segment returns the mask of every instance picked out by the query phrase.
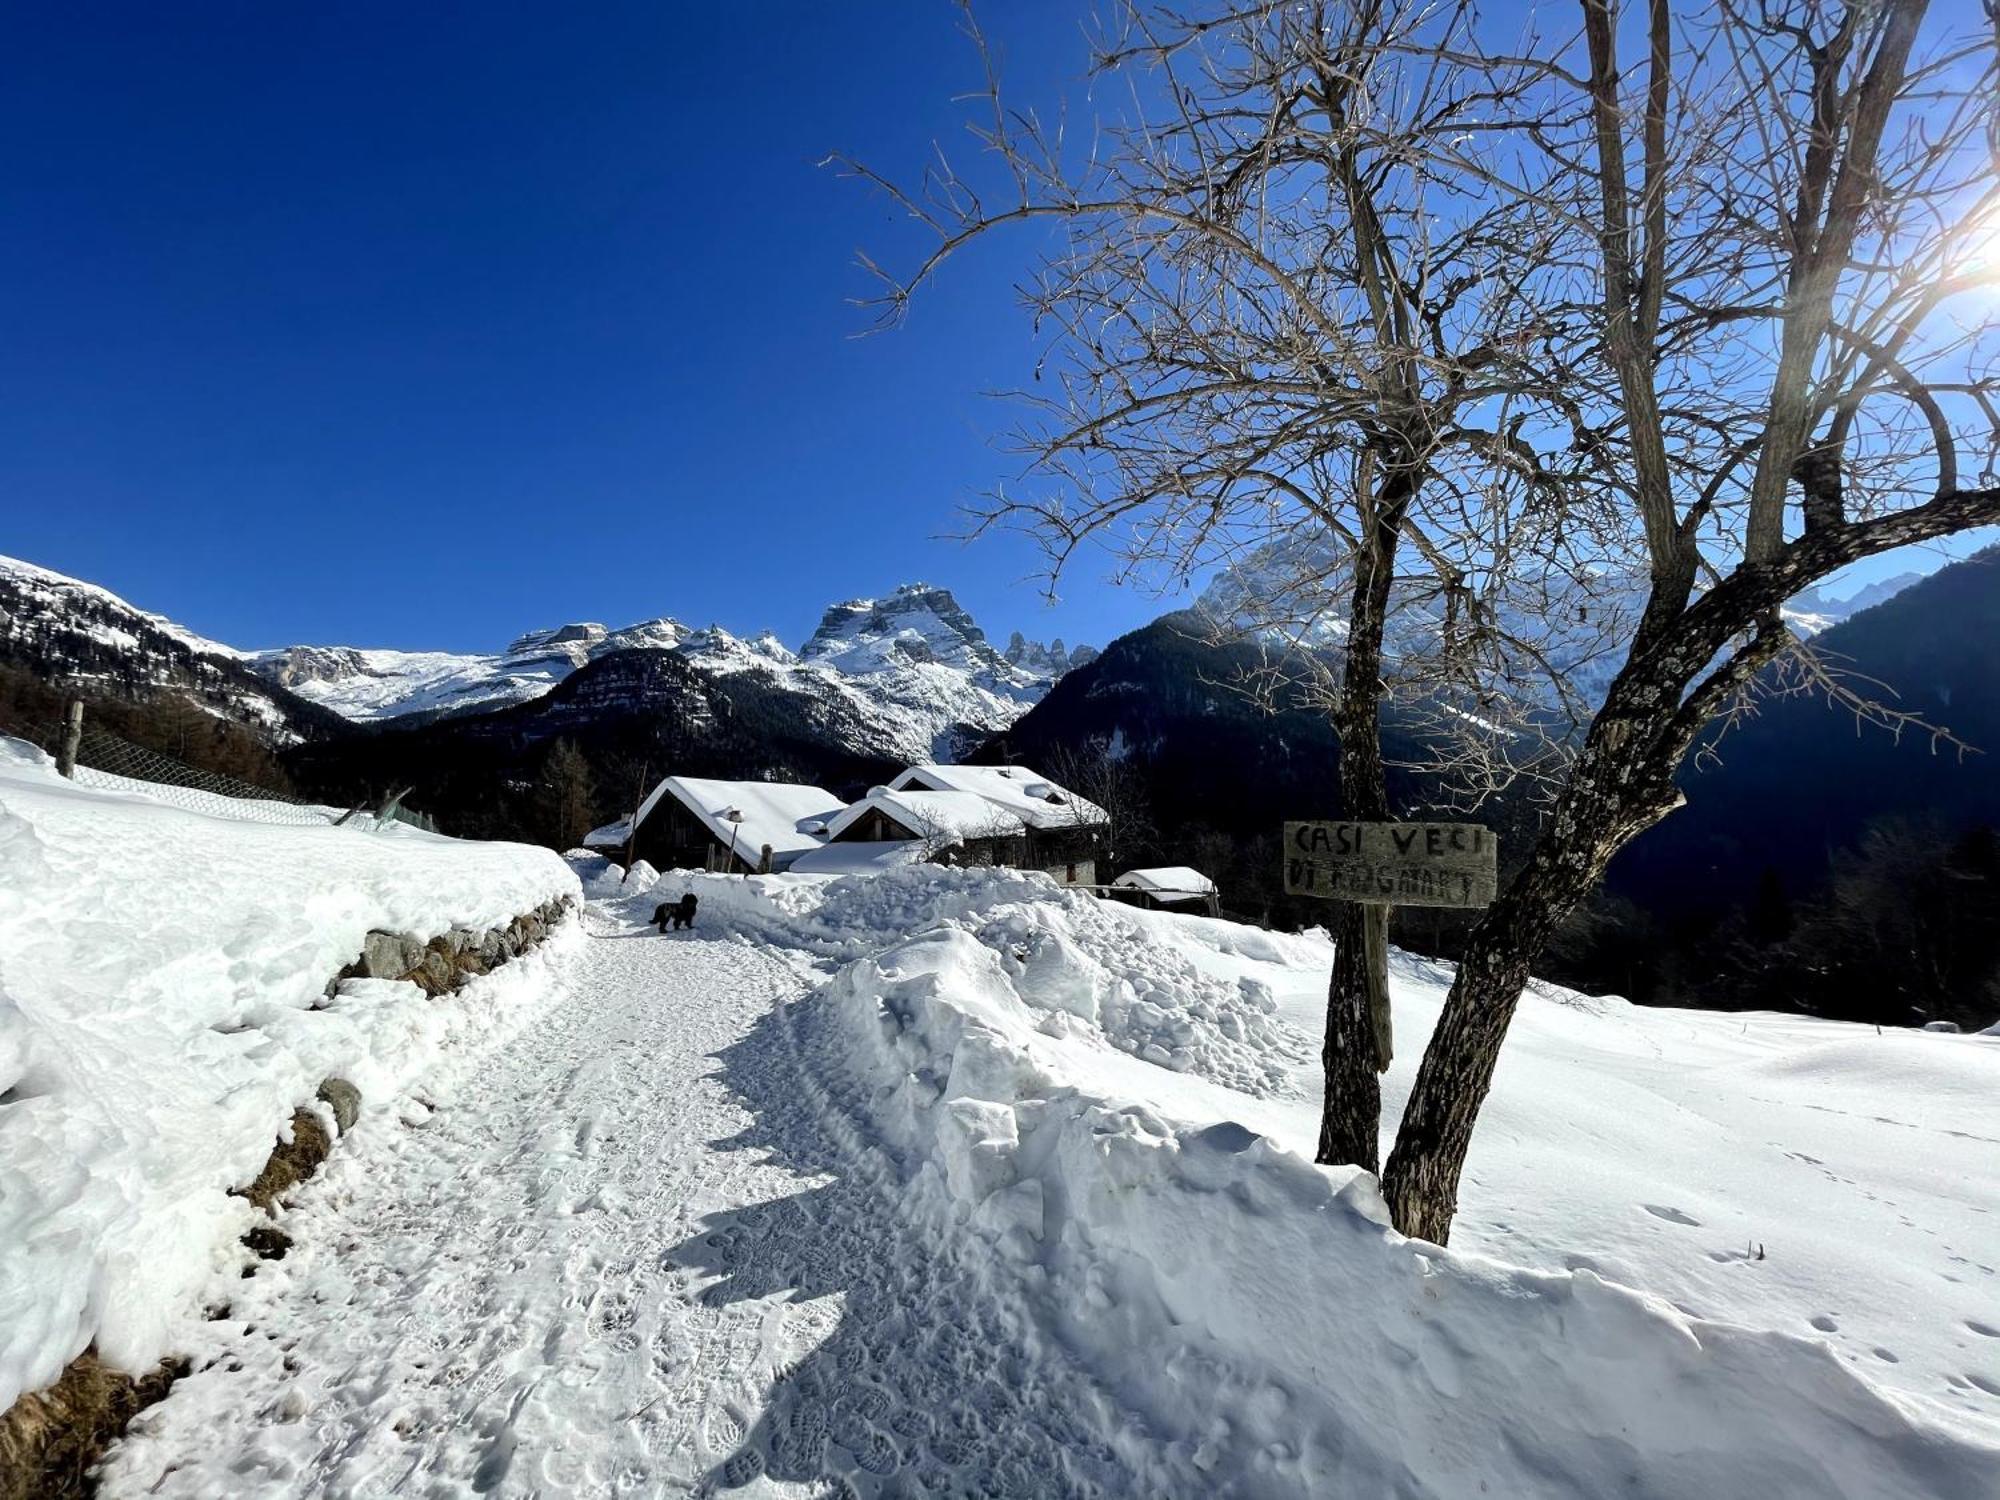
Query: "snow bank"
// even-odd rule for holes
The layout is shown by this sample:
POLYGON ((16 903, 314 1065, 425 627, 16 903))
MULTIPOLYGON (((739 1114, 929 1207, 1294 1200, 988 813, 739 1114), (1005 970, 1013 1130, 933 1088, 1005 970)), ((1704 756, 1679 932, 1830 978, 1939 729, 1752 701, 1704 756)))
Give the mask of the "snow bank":
MULTIPOLYGON (((699 891, 703 921, 842 964, 823 993, 789 1011, 791 1027, 838 1117, 897 1163, 896 1203, 935 1241, 985 1263, 996 1285, 1210 1474, 1216 1494, 1992 1497, 2000 1450, 1978 1424, 1869 1380, 1858 1357, 1780 1315, 1785 1283, 1746 1280, 1762 1259, 1681 1243, 1754 1317, 1699 1317, 1674 1305, 1611 1257, 1552 1255, 1556 1270, 1406 1240, 1390 1228, 1371 1176, 1310 1163, 1312 1049, 1297 1001, 1322 989, 1330 950, 1323 934, 1288 936, 1099 903, 1018 872, 920 869, 860 880, 663 876, 660 892, 699 891)), ((1687 1143, 1579 1135, 1549 1099, 1537 1134, 1507 1144, 1538 1161, 1532 1191, 1498 1203, 1476 1160, 1467 1195, 1504 1221, 1532 1197, 1581 1235, 1586 1218, 1569 1197, 1616 1178, 1618 1192, 1660 1204, 1683 1147, 1719 1158, 1738 1146, 1689 1119, 1687 1143)), ((1592 1078, 1622 1051, 1655 1088, 1680 1069, 1659 1039, 1693 1020, 1547 990, 1523 1014, 1533 1062, 1542 1029, 1563 1035, 1567 1086, 1652 1124, 1639 1095, 1592 1078)), ((1705 1031, 1686 1049, 1715 1055, 1701 1088, 1753 1101, 1803 1069, 1817 1112, 1847 1105, 1827 1074, 1864 1065, 1840 1049, 1788 1058, 1763 1039, 1726 1048, 1705 1031)), ((1939 1077, 1891 1076, 1904 1125, 1927 1119, 1912 1097, 1929 1089, 1963 1134, 1987 1060, 1969 1039, 1939 1077)), ((1685 1237, 1696 1219, 1672 1207, 1640 1205, 1633 1222, 1685 1237)), ((1398 956, 1399 996, 1449 979, 1441 967, 1398 956)), ((1933 1343, 1970 1364, 1987 1342, 1978 1320, 1933 1343)), ((1821 1253, 1809 1225, 1794 1224, 1786 1261, 1821 1253)), ((1936 1299, 1907 1315, 1907 1333, 1943 1316, 1936 1299)), ((1790 1186, 1759 1210, 1793 1213, 1802 1188, 1790 1186)), ((1511 1105, 1488 1124, 1512 1134, 1511 1105)))
MULTIPOLYGON (((1045 1031, 1056 1036, 1085 1032, 1122 1051, 1171 1070, 1205 1077, 1252 1096, 1271 1097, 1297 1090, 1289 1068, 1312 1056, 1313 1042, 1301 1029, 1278 1016, 1270 989, 1251 978, 1227 979, 1202 971, 1182 943, 1166 941, 1124 909, 1063 889, 1048 875, 1000 868, 957 869, 920 865, 861 875, 814 879, 794 875, 742 877, 675 871, 659 878, 641 906, 694 891, 704 929, 724 928, 828 958, 851 959, 879 951, 886 938, 948 922, 964 925, 1002 964, 1045 1031), (1060 930, 1035 920, 1045 908, 1061 914, 1060 930)), ((1280 938, 1217 922, 1211 925, 1276 957, 1280 938)))
MULTIPOLYGON (((552 853, 523 846, 466 843, 416 832, 257 825, 63 781, 32 748, 0 740, 0 1283, 0 1409, 48 1382, 92 1341, 110 1363, 135 1372, 164 1356, 212 1270, 225 1261, 253 1211, 228 1192, 254 1178, 291 1113, 331 1074, 356 1082, 369 1109, 384 1108, 478 1002, 426 1005, 412 984, 351 980, 328 1000, 325 983, 358 955, 371 928, 429 939, 455 926, 483 930, 579 889, 576 879, 552 853)), ((521 977, 494 975, 488 995, 519 991, 521 977)))
POLYGON ((659 902, 691 891, 699 897, 699 924, 704 930, 719 929, 830 959, 851 959, 878 951, 890 937, 1014 901, 1038 899, 1057 891, 1053 880, 1039 873, 989 868, 958 870, 922 865, 868 875, 822 876, 783 875, 737 876, 674 869, 656 876, 644 887, 635 876, 632 885, 646 894, 631 899, 648 912, 659 902))
POLYGON ((910 1204, 939 1226, 962 1225, 1013 1265, 1054 1332, 1168 1430, 1187 1433, 1220 1492, 1398 1494, 1988 1496, 2000 1452, 1979 1450, 1914 1420, 1809 1339, 1698 1320, 1584 1270, 1551 1275, 1423 1245, 1393 1233, 1369 1175, 1319 1169, 1251 1128, 1159 1096, 1143 1067, 1066 1032, 1057 1038, 1003 955, 965 931, 939 929, 847 968, 831 992, 873 1123, 905 1157, 910 1204))

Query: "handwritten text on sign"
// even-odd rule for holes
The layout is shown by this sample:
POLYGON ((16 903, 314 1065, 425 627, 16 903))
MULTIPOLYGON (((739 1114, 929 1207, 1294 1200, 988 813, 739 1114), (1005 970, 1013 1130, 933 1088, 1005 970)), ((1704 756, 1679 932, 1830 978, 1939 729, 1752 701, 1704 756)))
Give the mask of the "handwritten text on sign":
POLYGON ((1288 893, 1328 899, 1405 906, 1477 908, 1491 904, 1497 893, 1497 836, 1479 825, 1412 822, 1288 822, 1285 826, 1285 888, 1288 893))

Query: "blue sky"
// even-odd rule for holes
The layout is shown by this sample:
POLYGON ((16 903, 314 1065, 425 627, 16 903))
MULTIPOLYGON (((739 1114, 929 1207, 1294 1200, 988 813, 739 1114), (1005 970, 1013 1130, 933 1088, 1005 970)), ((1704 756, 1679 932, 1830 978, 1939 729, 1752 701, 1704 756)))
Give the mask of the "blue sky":
MULTIPOLYGON (((909 243, 885 202, 814 163, 836 148, 913 176, 933 139, 957 134, 978 63, 945 2, 673 6, 631 5, 53 6, 16 9, 0 70, 0 550, 89 578, 233 644, 313 640, 476 649, 563 619, 631 620, 664 613, 802 640, 826 603, 919 578, 952 586, 988 629, 1100 641, 1159 612, 1157 602, 1080 574, 1053 611, 1020 584, 1037 562, 1023 542, 950 543, 957 505, 1012 472, 992 441, 1008 412, 981 392, 1023 378, 1031 351, 1008 281, 1028 246, 968 259, 894 332, 866 338, 854 251, 909 243)), ((1002 40, 1028 71, 1080 72, 1076 5, 1010 5, 1002 40)))
MULTIPOLYGON (((528 628, 588 617, 615 625, 658 614, 803 640, 826 603, 921 578, 951 586, 988 629, 1102 642, 1164 607, 1083 567, 1051 610, 1023 582, 1037 564, 1024 542, 947 542, 958 505, 1014 472, 992 442, 1009 413, 981 392, 1023 379, 1032 350, 1009 286, 1032 246, 999 244, 954 264, 901 330, 868 338, 854 251, 911 244, 889 205, 814 163, 840 149, 911 180, 935 139, 959 140, 978 64, 945 0, 739 5, 227 5, 17 6, 0 66, 0 550, 97 581, 208 634, 246 647, 304 641, 485 650, 528 628)), ((1018 82, 1073 83, 1083 64, 1075 0, 1012 0, 986 9, 1018 82)))

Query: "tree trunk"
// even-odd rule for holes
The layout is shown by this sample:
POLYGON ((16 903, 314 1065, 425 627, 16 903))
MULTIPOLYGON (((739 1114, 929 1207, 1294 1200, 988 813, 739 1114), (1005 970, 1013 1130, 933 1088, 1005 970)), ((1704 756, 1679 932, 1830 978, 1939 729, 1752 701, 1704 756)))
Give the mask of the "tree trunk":
POLYGON ((1381 1096, 1377 1069, 1364 931, 1365 911, 1358 903, 1339 903, 1332 927, 1336 949, 1330 984, 1322 1057, 1326 1079, 1322 1123, 1316 1158, 1321 1163, 1358 1165, 1372 1172, 1379 1171, 1381 1096))
POLYGON ((1684 638, 1667 643, 1646 662, 1630 663, 1614 683, 1529 861, 1474 926, 1406 1106, 1382 1185, 1396 1227, 1407 1235, 1445 1244, 1455 1212, 1458 1186, 1473 1130, 1522 990, 1551 936, 1595 885, 1612 854, 1679 803, 1673 776, 1699 725, 1695 716, 1680 716, 1687 685, 1713 654, 1684 638))
POLYGON ((1657 577, 1626 666, 1612 684, 1529 862, 1475 926, 1414 1085, 1382 1183, 1394 1222, 1403 1233, 1445 1244, 1471 1135, 1521 991, 1553 932, 1595 884, 1612 855, 1679 803, 1674 776, 1698 735, 1728 698, 1774 657, 1788 638, 1779 613, 1784 600, 1850 562, 1900 546, 1989 524, 2000 514, 2000 487, 1952 491, 1892 516, 1810 529, 1775 562, 1748 562, 1690 604, 1686 602, 1693 569, 1685 556, 1657 577), (1731 647, 1754 630, 1750 644, 1731 647))
POLYGON ((1490 1086, 1503 1041, 1533 964, 1551 932, 1589 887, 1595 873, 1527 884, 1519 879, 1474 928, 1416 1079, 1382 1183, 1395 1225, 1404 1234, 1445 1245, 1456 1208, 1457 1188, 1476 1119, 1490 1086))
MULTIPOLYGON (((1357 553, 1342 685, 1335 716, 1340 748, 1340 784, 1344 818, 1378 822, 1389 817, 1385 770, 1380 749, 1383 638, 1401 520, 1415 486, 1413 473, 1399 469, 1388 476, 1365 527, 1357 553)), ((1322 1125, 1316 1159, 1324 1164, 1351 1164, 1378 1171, 1381 1101, 1378 1065, 1375 970, 1369 961, 1368 914, 1359 903, 1339 903, 1333 922, 1337 950, 1330 980, 1322 1057, 1325 1075, 1322 1125)))

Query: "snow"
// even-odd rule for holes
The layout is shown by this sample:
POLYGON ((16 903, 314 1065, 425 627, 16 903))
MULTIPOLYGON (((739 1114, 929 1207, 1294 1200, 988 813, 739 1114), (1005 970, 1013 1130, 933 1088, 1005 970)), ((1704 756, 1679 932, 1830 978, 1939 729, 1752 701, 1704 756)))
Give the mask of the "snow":
POLYGON ((892 791, 909 788, 969 792, 1018 817, 1027 826, 1044 829, 1106 822, 1104 810, 1024 766, 981 766, 927 763, 910 766, 890 783, 892 791))
POLYGON ((842 621, 837 631, 824 626, 800 655, 767 632, 746 640, 717 625, 697 630, 665 617, 616 630, 592 622, 527 633, 498 655, 302 646, 254 654, 252 663, 302 696, 362 723, 401 716, 492 709, 538 697, 589 661, 618 650, 676 650, 698 669, 718 679, 746 674, 827 705, 835 723, 849 726, 852 750, 891 758, 920 759, 955 750, 967 728, 981 736, 1003 729, 1043 695, 1072 657, 1023 642, 1018 664, 998 654, 945 591, 911 584, 883 601, 852 601, 827 612, 842 621))
MULTIPOLYGON (((1502 677, 1525 702, 1558 708, 1564 687, 1597 702, 1622 664, 1649 585, 1644 567, 1621 565, 1583 568, 1525 563, 1517 570, 1467 580, 1481 593, 1480 607, 1496 621, 1502 638, 1535 642, 1534 653, 1508 650, 1502 677)), ((1337 652, 1346 639, 1351 555, 1338 539, 1319 527, 1286 527, 1273 540, 1249 548, 1216 574, 1191 609, 1202 630, 1222 638, 1249 638, 1281 653, 1296 649, 1337 652)), ((1416 678, 1433 665, 1447 638, 1446 610, 1434 577, 1419 571, 1394 580, 1385 630, 1384 656, 1398 671, 1416 678)))
POLYGON ((1217 887, 1212 880, 1192 867, 1157 867, 1131 870, 1117 876, 1112 883, 1116 887, 1142 891, 1162 900, 1194 900, 1217 892, 1217 887))
MULTIPOLYGON (((1513 690, 1553 705, 1556 681, 1573 687, 1592 703, 1599 701, 1622 662, 1648 586, 1644 568, 1634 564, 1571 574, 1558 567, 1476 582, 1488 594, 1482 601, 1507 635, 1537 641, 1541 659, 1514 662, 1513 690)), ((1275 539, 1248 548, 1216 572, 1191 609, 1204 630, 1223 637, 1248 637, 1276 650, 1339 651, 1346 638, 1350 556, 1341 543, 1322 528, 1287 527, 1275 539)), ((1420 573, 1396 579, 1385 638, 1385 656, 1411 669, 1438 651, 1445 622, 1434 580, 1420 573)), ((1893 596, 1922 575, 1903 573, 1837 600, 1823 586, 1800 593, 1782 611, 1789 626, 1810 638, 1893 596)))
POLYGON ((632 821, 628 816, 591 830, 584 840, 584 846, 592 848, 606 848, 621 847, 629 841, 632 835, 632 821))
POLYGON ((788 954, 696 934, 652 935, 635 899, 594 910, 590 937, 533 1025, 507 1046, 467 1051, 425 1089, 431 1104, 407 1129, 364 1133, 334 1155, 285 1220, 297 1243, 285 1260, 228 1284, 230 1316, 203 1326, 192 1374, 114 1450, 99 1490, 109 1500, 132 1496, 303 1495, 546 1496, 894 1494, 1017 1496, 1192 1494, 1198 1474, 1049 1340, 988 1293, 979 1264, 960 1261, 950 1240, 922 1241, 896 1209, 893 1180, 829 1118, 815 1080, 823 1057, 788 1026, 784 1008, 816 983, 788 954))
MULTIPOLYGON (((15 558, 0 555, 0 574, 15 583, 36 606, 39 613, 60 614, 71 611, 79 600, 115 612, 130 612, 196 653, 232 660, 244 660, 246 653, 201 636, 160 615, 137 609, 109 590, 15 558)), ((98 636, 108 646, 129 648, 136 644, 136 638, 109 625, 98 636)))
POLYGON ((829 876, 876 873, 924 861, 926 852, 922 841, 894 840, 890 841, 847 841, 832 843, 800 855, 794 861, 790 870, 791 874, 829 876))
POLYGON ((1033 701, 1055 673, 1035 670, 1023 664, 1048 653, 1023 641, 1013 658, 995 649, 949 591, 921 583, 903 585, 884 599, 856 599, 831 606, 800 654, 803 660, 831 665, 851 676, 867 677, 932 664, 953 668, 990 693, 1033 701))
POLYGON ((451 715, 496 709, 537 698, 594 658, 626 649, 680 649, 691 633, 677 621, 661 617, 613 631, 599 623, 585 622, 525 633, 498 654, 301 645, 251 653, 247 659, 265 675, 303 697, 357 722, 369 723, 411 715, 451 715))
POLYGON ((827 836, 834 839, 872 811, 879 811, 921 838, 986 838, 1022 835, 1028 826, 1019 815, 973 792, 877 788, 827 823, 827 836))
POLYGON ((350 980, 329 1000, 322 989, 376 928, 428 938, 456 925, 484 929, 578 888, 573 874, 551 853, 514 845, 461 843, 405 828, 278 826, 246 821, 255 804, 205 811, 167 804, 141 791, 64 782, 33 747, 0 740, 0 1203, 0 1408, 49 1381, 90 1342, 114 1365, 138 1371, 180 1346, 214 1268, 250 1221, 251 1208, 228 1192, 254 1179, 282 1126, 328 1075, 353 1080, 371 1111, 383 1109, 471 1014, 488 1016, 526 981, 510 976, 463 1004, 429 1005, 411 984, 350 980))
MULTIPOLYGON (((1526 997, 1475 1146, 1451 1249, 1395 1235, 1368 1175, 1311 1164, 1328 940, 1094 901, 1033 872, 909 867, 859 877, 630 872, 585 854, 589 932, 552 976, 559 992, 506 1044, 471 1038, 433 1075, 405 1130, 362 1131, 297 1198, 287 1260, 226 1284, 230 1314, 192 1330, 198 1366, 111 1456, 103 1494, 813 1494, 1661 1497, 1990 1500, 2000 1468, 2000 1339, 1990 1227, 2000 1203, 2000 1042, 1771 1017, 1654 1011, 1539 985, 1526 997), (656 936, 645 925, 656 901, 691 889, 702 897, 696 931, 656 936)), ((1384 1081, 1392 1121, 1450 975, 1443 965, 1392 955, 1401 1060, 1384 1081)))
POLYGON ((170 684, 193 691, 193 701, 207 713, 257 723, 278 744, 299 737, 287 710, 259 687, 243 681, 244 653, 199 635, 166 618, 134 607, 105 589, 16 559, 0 557, 0 647, 37 670, 76 683, 102 682, 114 696, 129 692, 132 681, 170 684))
MULTIPOLYGON (((1204 1451, 1215 1492, 1605 1495, 1985 1496, 2000 1468, 2000 1355, 1990 1223, 2000 1207, 2000 1049, 1984 1039, 1897 1033, 1789 1018, 1646 1010, 1538 985, 1524 1004, 1477 1141, 1450 1251, 1395 1236, 1367 1176, 1315 1166, 1318 1026, 1330 946, 1211 920, 1154 914, 1064 895, 1033 875, 922 869, 865 881, 736 881, 734 898, 704 888, 703 910, 768 944, 786 941, 848 965, 798 1023, 823 1028, 845 1055, 854 1127, 902 1162, 901 1201, 936 1234, 971 1235, 1011 1274, 1007 1290, 1108 1386, 1204 1451)), ((1393 976, 1402 1059, 1384 1082, 1392 1123, 1450 976, 1445 968, 1396 954, 1393 976)))
MULTIPOLYGON (((849 724, 848 749, 906 761, 955 754, 969 737, 974 742, 1007 727, 1045 693, 1052 680, 1005 664, 1000 677, 953 650, 934 656, 916 650, 876 649, 852 631, 843 650, 816 651, 809 641, 806 656, 795 655, 767 634, 747 643, 716 627, 682 647, 691 664, 717 677, 748 673, 776 688, 823 702, 834 719, 849 724)), ((890 619, 883 624, 891 637, 906 636, 899 625, 890 619)))
POLYGON ((1784 608, 1784 617, 1801 635, 1814 635, 1886 601, 1923 579, 1923 574, 1908 570, 1852 589, 1843 596, 1835 596, 1836 586, 1853 583, 1852 574, 1837 574, 1823 583, 1796 596, 1784 608))
MULTIPOLYGON (((796 654, 768 631, 743 640, 717 624, 698 630, 665 616, 616 629, 587 621, 522 634, 499 653, 305 645, 247 652, 207 640, 160 616, 136 609, 108 591, 13 559, 0 558, 0 578, 14 582, 36 615, 60 619, 86 605, 126 617, 126 624, 77 620, 77 628, 103 645, 128 653, 140 645, 136 631, 150 625, 198 652, 240 662, 298 695, 358 723, 489 711, 538 698, 587 663, 617 651, 673 650, 712 679, 744 675, 807 700, 806 712, 826 739, 860 755, 907 761, 949 757, 1014 723, 1067 670, 1094 657, 1091 648, 1044 647, 1016 636, 1005 653, 997 651, 946 590, 909 584, 880 600, 858 600, 834 606, 802 652, 796 654)), ((263 698, 245 698, 241 710, 276 725, 284 715, 263 698)))
POLYGON ((845 804, 821 788, 791 783, 718 780, 670 775, 654 788, 635 814, 635 822, 642 826, 663 796, 673 796, 702 822, 716 839, 754 869, 760 864, 764 847, 771 848, 774 867, 781 870, 802 852, 820 847, 822 836, 803 827, 808 824, 825 825, 845 804))
POLYGON ((290 691, 359 723, 368 723, 410 714, 448 714, 501 707, 540 696, 574 668, 565 660, 515 664, 506 656, 374 648, 294 647, 255 653, 252 663, 290 691))

